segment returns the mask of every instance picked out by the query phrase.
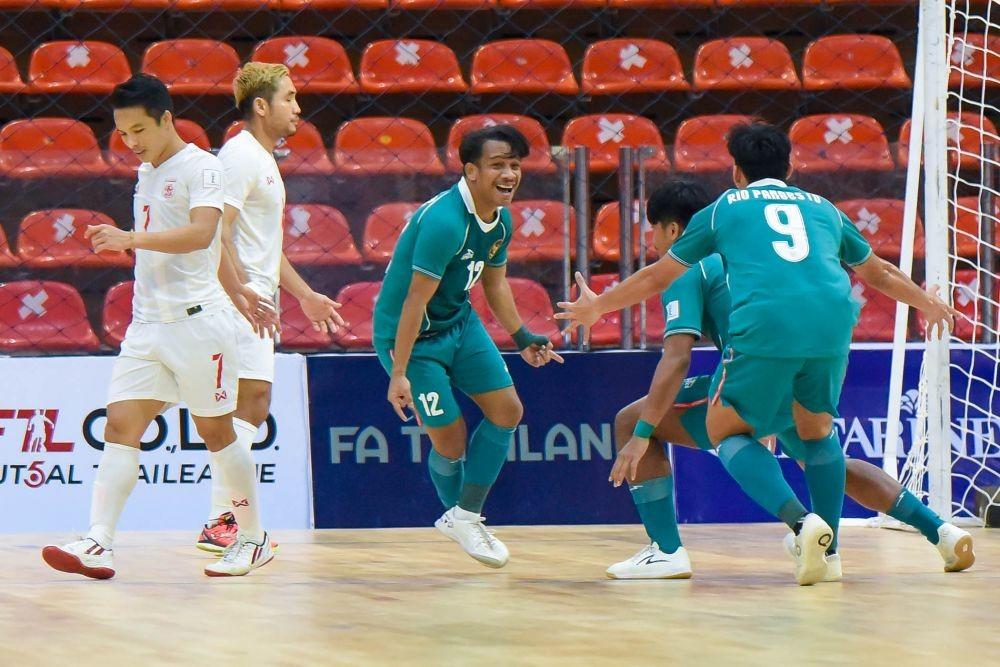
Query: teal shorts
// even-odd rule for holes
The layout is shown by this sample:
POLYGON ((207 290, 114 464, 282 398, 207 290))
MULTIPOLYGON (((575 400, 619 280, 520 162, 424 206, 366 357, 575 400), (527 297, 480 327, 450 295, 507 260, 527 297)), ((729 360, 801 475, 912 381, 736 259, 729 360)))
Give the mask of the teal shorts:
POLYGON ((689 377, 685 379, 675 399, 674 408, 681 411, 680 420, 682 425, 699 449, 709 451, 713 449, 707 434, 706 422, 711 375, 689 377))
MULTIPOLYGON (((513 386, 513 382, 502 356, 476 313, 470 308, 467 316, 448 329, 416 341, 407 370, 407 377, 411 384, 411 391, 420 422, 428 427, 443 427, 456 421, 461 415, 453 387, 470 396, 513 386)), ((391 373, 393 341, 375 340, 374 345, 378 358, 387 373, 391 373)))
POLYGON ((786 430, 792 423, 792 400, 811 412, 829 414, 839 417, 838 406, 848 363, 847 355, 819 358, 780 358, 758 357, 740 353, 729 347, 723 354, 722 361, 713 376, 710 390, 712 402, 719 401, 735 410, 753 429, 754 437, 762 437, 786 430))

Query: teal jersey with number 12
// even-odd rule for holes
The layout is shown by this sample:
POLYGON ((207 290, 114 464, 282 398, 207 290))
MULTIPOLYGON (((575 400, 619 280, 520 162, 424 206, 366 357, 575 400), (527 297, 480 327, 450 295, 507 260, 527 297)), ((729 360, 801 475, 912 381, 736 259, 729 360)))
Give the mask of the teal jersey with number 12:
POLYGON ((868 260, 873 250, 848 217, 825 199, 771 178, 750 184, 746 189, 730 189, 692 218, 683 235, 668 252, 671 257, 689 267, 715 252, 722 256, 731 294, 730 342, 735 351, 756 356, 813 358, 846 355, 861 306, 852 295, 850 280, 842 264, 857 265, 868 260))
POLYGON ((376 340, 394 341, 403 304, 415 271, 440 281, 426 309, 418 336, 425 337, 445 330, 461 321, 470 310, 469 292, 479 279, 487 266, 503 266, 507 261, 507 250, 513 231, 511 216, 507 209, 501 207, 492 221, 488 223, 478 217, 465 179, 421 206, 401 233, 386 272, 373 314, 373 333, 376 340))

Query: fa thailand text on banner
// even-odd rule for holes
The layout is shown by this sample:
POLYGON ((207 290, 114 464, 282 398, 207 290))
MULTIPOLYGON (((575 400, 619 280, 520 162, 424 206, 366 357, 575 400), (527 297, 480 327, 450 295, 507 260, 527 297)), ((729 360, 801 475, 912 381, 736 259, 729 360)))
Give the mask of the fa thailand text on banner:
MULTIPOLYGON (((93 477, 103 446, 106 393, 114 357, 76 358, 0 358, 0 505, 5 509, 0 529, 5 532, 85 530, 93 477)), ((206 519, 209 505, 210 471, 207 452, 186 409, 173 407, 157 418, 144 435, 139 482, 122 517, 122 529, 193 529, 206 519)), ((254 448, 264 521, 269 528, 308 528, 311 524, 311 509, 304 358, 298 355, 277 355, 271 417, 260 430, 254 448)))

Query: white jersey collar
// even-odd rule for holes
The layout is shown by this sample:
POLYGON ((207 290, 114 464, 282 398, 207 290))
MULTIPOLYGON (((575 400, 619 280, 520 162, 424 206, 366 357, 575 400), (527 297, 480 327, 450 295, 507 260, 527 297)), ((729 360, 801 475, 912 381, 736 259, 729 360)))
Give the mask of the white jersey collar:
POLYGON ((789 187, 786 183, 778 179, 768 178, 761 179, 747 185, 747 188, 762 187, 789 187))
POLYGON ((492 231, 500 221, 500 209, 503 207, 498 207, 494 219, 489 223, 482 220, 477 213, 472 195, 468 185, 464 177, 457 183, 458 190, 469 213, 473 215, 480 229, 485 233, 492 231))

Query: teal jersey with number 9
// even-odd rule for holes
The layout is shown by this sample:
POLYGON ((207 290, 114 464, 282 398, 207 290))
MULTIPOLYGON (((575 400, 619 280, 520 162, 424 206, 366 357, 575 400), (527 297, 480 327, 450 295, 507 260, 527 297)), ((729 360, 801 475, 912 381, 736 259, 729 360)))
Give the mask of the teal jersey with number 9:
POLYGON ((715 202, 695 215, 668 254, 689 267, 716 251, 723 258, 732 298, 730 337, 732 347, 741 353, 765 357, 829 357, 847 354, 861 305, 853 297, 849 277, 842 264, 857 265, 869 260, 872 248, 848 218, 826 199, 771 178, 750 184, 745 190, 730 189, 715 202))
POLYGON ((511 216, 507 209, 501 207, 493 220, 487 223, 478 217, 465 179, 422 205, 414 214, 402 232, 395 248, 376 301, 373 317, 373 333, 376 340, 394 341, 401 311, 415 271, 441 281, 426 308, 419 335, 423 337, 448 329, 463 319, 470 309, 469 292, 479 279, 487 266, 503 266, 507 261, 507 250, 513 231, 511 216))

